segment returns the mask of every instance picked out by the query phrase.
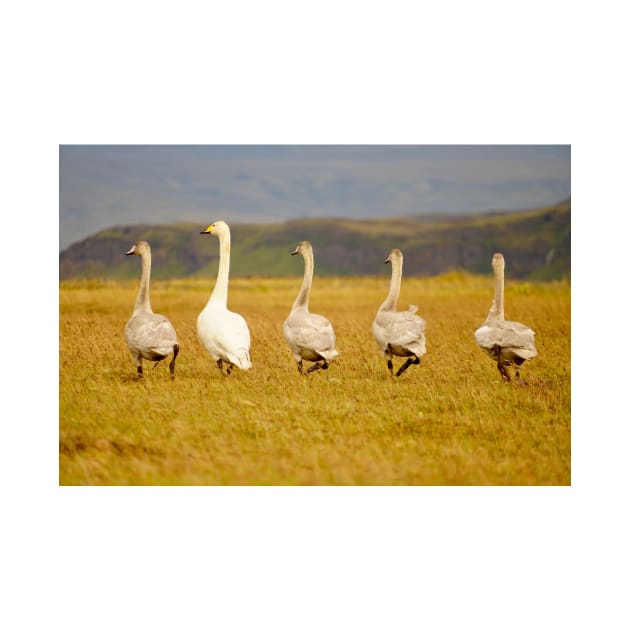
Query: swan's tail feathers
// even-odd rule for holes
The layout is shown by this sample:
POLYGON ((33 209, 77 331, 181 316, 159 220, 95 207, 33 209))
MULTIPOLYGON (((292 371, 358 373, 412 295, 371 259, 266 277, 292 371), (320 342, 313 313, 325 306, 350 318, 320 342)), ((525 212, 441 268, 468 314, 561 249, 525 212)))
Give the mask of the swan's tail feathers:
POLYGON ((318 352, 319 356, 320 355, 324 358, 326 362, 332 361, 335 357, 339 356, 339 352, 334 348, 318 352))
POLYGON ((537 356, 537 350, 533 347, 516 347, 511 349, 513 354, 524 360, 529 360, 537 356))
POLYGON ((409 347, 409 350, 413 352, 418 359, 426 354, 426 343, 424 338, 416 343, 409 347))
POLYGON ((242 370, 247 370, 251 369, 252 365, 250 355, 248 351, 243 350, 236 355, 229 358, 230 362, 235 365, 242 370))

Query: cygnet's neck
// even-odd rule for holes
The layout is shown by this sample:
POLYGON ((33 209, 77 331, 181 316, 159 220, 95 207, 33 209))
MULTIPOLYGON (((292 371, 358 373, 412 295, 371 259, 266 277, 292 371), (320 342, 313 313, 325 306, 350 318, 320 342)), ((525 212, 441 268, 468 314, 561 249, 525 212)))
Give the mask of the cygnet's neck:
POLYGON ((308 312, 310 294, 312 283, 314 267, 314 259, 312 249, 306 249, 302 254, 304 261, 304 273, 303 282, 299 293, 293 305, 292 310, 302 309, 308 312))
POLYGON ((379 309, 381 311, 396 311, 401 285, 402 269, 402 258, 397 256, 391 257, 390 262, 392 266, 392 271, 389 294, 379 309))
POLYGON ((150 301, 149 287, 151 267, 151 252, 146 250, 141 254, 142 268, 141 282, 134 309, 134 313, 143 312, 152 312, 150 301))
POLYGON ((503 268, 497 265, 494 269, 495 283, 495 290, 492 304, 488 314, 487 320, 495 320, 504 321, 504 272, 503 268))

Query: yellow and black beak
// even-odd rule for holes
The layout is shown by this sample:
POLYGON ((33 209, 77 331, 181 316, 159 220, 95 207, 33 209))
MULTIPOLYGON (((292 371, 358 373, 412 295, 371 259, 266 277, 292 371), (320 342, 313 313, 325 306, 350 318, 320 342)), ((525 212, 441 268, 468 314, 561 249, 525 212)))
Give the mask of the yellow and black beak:
POLYGON ((199 233, 201 234, 211 234, 214 226, 214 224, 209 226, 204 230, 199 233))

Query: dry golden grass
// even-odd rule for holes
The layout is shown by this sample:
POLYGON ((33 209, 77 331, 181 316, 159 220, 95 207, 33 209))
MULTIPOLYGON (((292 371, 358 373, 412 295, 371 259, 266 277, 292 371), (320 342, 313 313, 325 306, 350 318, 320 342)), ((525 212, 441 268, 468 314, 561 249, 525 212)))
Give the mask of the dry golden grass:
POLYGON ((181 346, 174 382, 169 379, 167 361, 152 369, 145 361, 145 379, 139 382, 122 331, 133 309, 138 282, 63 282, 60 287, 60 375, 59 468, 60 484, 360 484, 364 485, 419 484, 570 484, 571 458, 570 407, 570 288, 567 283, 529 284, 506 281, 506 317, 528 324, 537 332, 538 357, 524 365, 522 386, 500 382, 498 370, 474 343, 473 332, 485 319, 492 297, 492 279, 453 274, 429 279, 403 278, 399 310, 416 303, 427 322, 427 355, 398 379, 392 379, 371 335, 371 322, 388 289, 389 276, 378 278, 315 279, 310 310, 326 315, 335 327, 340 355, 328 369, 301 378, 281 334, 281 325, 300 286, 301 278, 232 278, 228 306, 245 317, 251 330, 253 370, 223 377, 196 337, 196 318, 210 295, 214 279, 153 282, 150 296, 154 310, 168 316, 176 328, 181 346))

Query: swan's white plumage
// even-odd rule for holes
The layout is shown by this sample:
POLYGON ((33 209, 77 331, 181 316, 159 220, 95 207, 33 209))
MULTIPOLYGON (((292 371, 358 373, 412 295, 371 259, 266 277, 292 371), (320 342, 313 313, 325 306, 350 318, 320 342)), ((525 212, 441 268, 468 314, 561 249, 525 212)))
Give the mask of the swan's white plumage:
POLYGON ((232 365, 246 371, 252 367, 250 355, 250 333, 246 321, 240 314, 230 311, 227 307, 230 255, 230 230, 228 224, 222 221, 217 221, 203 231, 202 234, 213 234, 219 238, 219 251, 220 255, 219 266, 216 283, 208 303, 198 316, 197 323, 198 336, 213 360, 222 368, 222 362, 228 363, 228 374, 232 365))
POLYGON ((503 255, 499 253, 494 253, 492 263, 495 280, 495 291, 493 301, 487 318, 483 325, 475 331, 474 335, 477 345, 496 362, 500 372, 505 379, 512 380, 511 367, 523 365, 524 361, 534 358, 537 354, 535 343, 535 332, 524 324, 504 319, 504 277, 505 261, 503 255))
POLYGON ((327 363, 339 355, 335 347, 336 338, 332 325, 328 319, 321 315, 309 312, 309 301, 314 265, 313 249, 309 241, 302 241, 292 253, 302 255, 304 259, 304 275, 302 287, 292 307, 290 314, 283 324, 283 334, 301 373, 302 360, 314 362, 323 361, 320 367, 327 367, 327 363))
POLYGON ((170 354, 174 355, 170 365, 171 374, 174 373, 175 360, 179 351, 179 347, 175 330, 170 321, 164 315, 153 313, 150 302, 149 291, 151 264, 151 252, 149 243, 145 241, 137 241, 125 255, 140 255, 142 259, 142 273, 140 287, 132 316, 126 324, 124 332, 126 342, 139 373, 142 374, 142 359, 153 361, 160 361, 170 354))
POLYGON ((250 356, 250 332, 245 320, 241 315, 214 305, 208 305, 199 315, 197 321, 197 328, 199 337, 212 359, 216 361, 221 360, 245 370, 252 368, 250 356))
MULTIPOLYGON (((392 264, 392 272, 389 295, 380 307, 372 324, 373 335, 384 356, 388 361, 388 366, 392 372, 391 362, 392 356, 409 357, 415 357, 417 363, 426 352, 426 341, 425 336, 426 324, 425 320, 416 314, 418 307, 410 304, 407 311, 396 311, 401 286, 403 255, 399 249, 392 249, 386 261, 392 264)), ((406 367, 402 367, 403 372, 406 367)))

